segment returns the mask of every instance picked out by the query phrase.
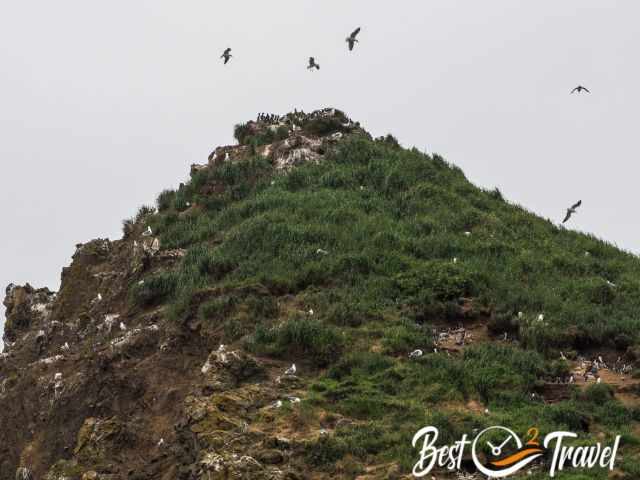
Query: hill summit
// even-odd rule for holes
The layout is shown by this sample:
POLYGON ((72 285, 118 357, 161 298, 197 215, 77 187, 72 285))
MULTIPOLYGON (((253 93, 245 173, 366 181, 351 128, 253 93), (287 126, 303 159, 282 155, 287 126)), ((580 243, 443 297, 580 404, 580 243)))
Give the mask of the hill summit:
MULTIPOLYGON (((217 147, 205 163, 191 166, 190 180, 160 194, 154 207, 145 206, 123 224, 122 240, 99 239, 78 245, 70 266, 63 269, 60 291, 12 285, 6 288, 5 352, 0 355, 0 479, 92 480, 145 479, 221 480, 226 479, 285 480, 335 478, 368 480, 409 478, 420 453, 410 445, 414 432, 428 424, 438 427, 443 445, 493 425, 504 425, 524 436, 531 425, 543 432, 570 429, 587 442, 623 435, 616 471, 588 470, 563 473, 563 478, 638 478, 640 434, 640 343, 640 260, 597 238, 566 230, 507 201, 498 190, 484 190, 469 183, 462 172, 439 156, 401 147, 392 135, 376 139, 336 108, 311 113, 265 114, 233 129, 238 145, 217 147)), ((461 472, 433 471, 437 478, 479 478, 467 456, 461 472)), ((539 464, 525 477, 548 478, 539 464)))

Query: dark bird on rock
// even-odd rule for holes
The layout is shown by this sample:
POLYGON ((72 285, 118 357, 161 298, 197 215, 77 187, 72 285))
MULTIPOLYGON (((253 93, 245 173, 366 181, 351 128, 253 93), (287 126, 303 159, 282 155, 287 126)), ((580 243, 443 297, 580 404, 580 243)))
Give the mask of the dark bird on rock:
POLYGON ((314 68, 318 70, 320 69, 320 68, 319 64, 316 63, 314 57, 310 57, 309 60, 309 64, 307 68, 311 70, 314 68))
POLYGON ((571 94, 576 93, 574 92, 580 93, 584 91, 584 92, 591 93, 587 88, 581 85, 576 86, 571 92, 571 94))
POLYGON ((359 33, 361 29, 359 26, 355 31, 353 31, 349 37, 347 37, 346 41, 348 44, 350 52, 351 51, 353 50, 355 43, 356 43, 360 42, 356 38, 359 33))
POLYGON ((231 52, 231 48, 230 48, 225 49, 225 50, 220 58, 223 58, 224 60, 224 64, 227 64, 229 60, 230 60, 232 56, 230 52, 231 52))
POLYGON ((580 200, 569 208, 568 207, 566 215, 562 223, 566 223, 571 217, 573 214, 577 213, 577 208, 581 206, 582 201, 580 200))

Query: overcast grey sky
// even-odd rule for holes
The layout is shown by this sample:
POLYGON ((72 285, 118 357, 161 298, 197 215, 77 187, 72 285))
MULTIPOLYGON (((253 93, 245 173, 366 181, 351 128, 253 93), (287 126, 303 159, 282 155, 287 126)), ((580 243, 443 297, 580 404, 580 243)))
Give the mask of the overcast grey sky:
POLYGON ((61 268, 69 263, 76 243, 99 237, 119 238, 122 219, 132 215, 141 204, 153 202, 158 192, 187 178, 190 163, 203 163, 214 146, 232 143, 232 126, 262 111, 284 113, 297 108, 307 111, 328 106, 341 108, 375 135, 394 133, 404 145, 442 154, 482 187, 499 187, 506 197, 545 217, 561 219, 565 207, 581 198, 584 206, 569 226, 595 234, 631 251, 640 252, 637 200, 640 93, 640 2, 636 0, 423 0, 408 1, 338 0, 217 1, 115 0, 104 2, 81 0, 0 0, 0 199, 3 209, 0 243, 0 284, 26 283, 58 289, 61 268), (343 39, 356 27, 361 25, 360 44, 349 54, 343 39), (234 59, 225 67, 218 58, 225 47, 233 47, 234 59), (568 95, 577 83, 591 88, 592 95, 568 95), (312 54, 323 69, 312 73, 304 67, 312 54))

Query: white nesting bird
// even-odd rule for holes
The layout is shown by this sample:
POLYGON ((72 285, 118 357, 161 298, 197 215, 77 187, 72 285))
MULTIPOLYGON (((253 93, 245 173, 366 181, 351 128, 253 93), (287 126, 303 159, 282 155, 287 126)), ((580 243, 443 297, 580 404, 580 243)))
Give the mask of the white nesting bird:
POLYGON ((327 255, 329 252, 320 248, 318 250, 317 248, 316 254, 327 255))
POLYGON ((544 314, 539 314, 538 319, 539 323, 540 322, 544 321, 544 314))
POLYGON ((102 295, 99 293, 98 292, 96 299, 97 302, 102 301, 102 295))
POLYGON ((519 311, 517 315, 518 318, 521 319, 522 319, 524 315, 522 311, 519 311))
POLYGON ((125 322, 120 322, 119 327, 122 331, 125 331, 127 328, 125 324, 123 323, 125 322))
POLYGON ((153 234, 153 232, 150 226, 149 225, 145 231, 144 231, 142 235, 146 237, 148 236, 152 236, 153 234))
POLYGON ((423 355, 423 351, 419 349, 417 349, 415 350, 409 354, 409 358, 417 358, 422 356, 423 355))
POLYGON ((274 408, 281 408, 283 406, 283 402, 281 400, 277 400, 273 405, 274 408))
POLYGON ((288 396, 288 400, 293 404, 296 404, 301 402, 301 399, 297 397, 293 396, 289 397, 288 396))
POLYGON ((312 316, 313 314, 314 316, 314 311, 313 309, 309 309, 308 314, 312 316))
POLYGON ((291 365, 291 367, 286 370, 284 374, 287 375, 295 375, 297 371, 297 367, 296 367, 295 363, 291 365))
POLYGON ((163 438, 161 438, 158 443, 157 445, 158 447, 162 447, 164 444, 165 443, 163 438))

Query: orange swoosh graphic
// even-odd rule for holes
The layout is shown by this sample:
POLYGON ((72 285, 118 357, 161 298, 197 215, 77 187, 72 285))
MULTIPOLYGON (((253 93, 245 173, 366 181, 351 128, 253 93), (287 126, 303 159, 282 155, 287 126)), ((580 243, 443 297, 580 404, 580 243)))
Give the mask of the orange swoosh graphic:
POLYGON ((529 456, 540 453, 544 453, 544 450, 537 448, 527 448, 499 461, 489 462, 493 465, 497 467, 502 467, 509 466, 529 456))

